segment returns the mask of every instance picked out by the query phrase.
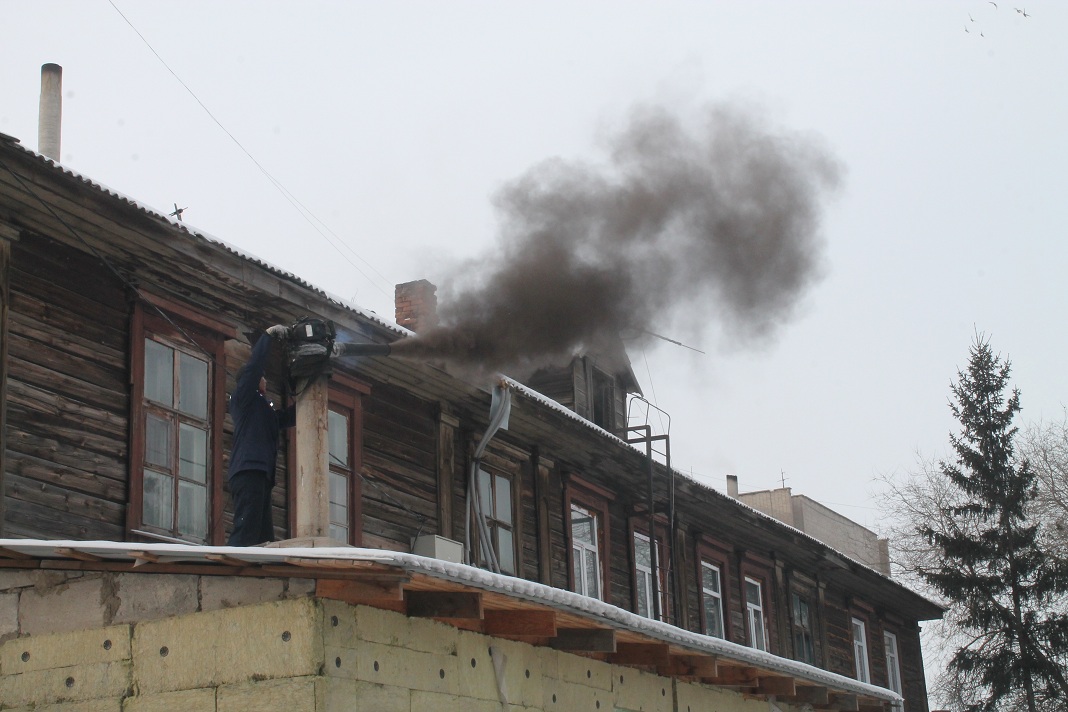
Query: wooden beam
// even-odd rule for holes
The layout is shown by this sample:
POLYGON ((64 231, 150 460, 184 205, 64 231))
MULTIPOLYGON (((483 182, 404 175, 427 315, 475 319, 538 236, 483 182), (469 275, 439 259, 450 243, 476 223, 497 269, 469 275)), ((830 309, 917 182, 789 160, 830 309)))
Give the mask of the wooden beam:
POLYGON ((339 579, 316 579, 316 593, 318 597, 338 600, 352 604, 370 603, 380 601, 403 601, 403 589, 399 582, 390 584, 382 582, 339 579))
POLYGON ((550 641, 550 647, 558 650, 571 651, 615 653, 617 647, 614 629, 578 628, 564 629, 558 629, 557 636, 550 641))
POLYGON ((792 701, 802 704, 808 704, 816 706, 823 706, 828 705, 830 696, 828 688, 821 686, 814 686, 798 684, 794 693, 792 701))
POLYGON ((658 643, 617 643, 616 652, 608 657, 608 661, 613 664, 625 665, 668 666, 671 660, 668 644, 658 643))
POLYGON ((57 554, 65 557, 85 561, 101 561, 102 557, 86 552, 79 551, 75 549, 67 547, 61 547, 54 550, 57 554))
POLYGON ((668 664, 657 668, 658 674, 675 677, 714 678, 720 673, 716 656, 692 655, 673 655, 668 664))
POLYGON ((728 687, 756 687, 759 679, 758 672, 755 668, 747 667, 728 666, 720 665, 718 668, 718 676, 705 678, 702 680, 710 684, 728 687))
POLYGON ((255 565, 255 563, 235 558, 228 555, 210 553, 203 556, 206 560, 229 566, 240 567, 246 567, 255 565))
POLYGON ((23 560, 34 559, 35 557, 29 554, 22 553, 5 547, 0 547, 0 556, 11 559, 23 560))
POLYGON ((859 706, 857 696, 849 694, 836 693, 831 696, 828 709, 836 710, 842 712, 859 712, 859 706))
POLYGON ((521 611, 511 610, 485 610, 484 615, 484 632, 489 635, 508 637, 556 637, 557 633, 556 615, 554 611, 526 610, 521 611))
POLYGON ((418 617, 483 619, 483 601, 481 593, 460 591, 450 592, 426 591, 410 591, 405 591, 405 598, 409 616, 418 617))
POLYGON ((135 560, 133 566, 138 567, 148 563, 158 563, 160 559, 158 555, 145 551, 130 551, 126 553, 135 560))
POLYGON ((791 677, 770 676, 766 677, 758 677, 757 693, 780 696, 793 696, 796 692, 796 685, 795 680, 791 677))

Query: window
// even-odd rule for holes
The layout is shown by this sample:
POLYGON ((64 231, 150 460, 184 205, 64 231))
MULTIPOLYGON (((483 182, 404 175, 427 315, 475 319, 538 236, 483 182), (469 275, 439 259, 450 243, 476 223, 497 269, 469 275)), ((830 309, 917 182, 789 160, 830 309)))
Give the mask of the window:
POLYGON ((745 576, 744 584, 749 640, 750 646, 763 651, 767 651, 767 643, 764 619, 764 609, 762 595, 762 586, 761 582, 745 576))
POLYGON ((492 548, 492 552, 496 557, 501 572, 515 575, 516 566, 512 498, 512 480, 506 476, 479 470, 478 477, 478 503, 487 528, 489 542, 481 541, 480 550, 480 565, 488 567, 489 555, 485 548, 488 544, 492 548))
POLYGON ((576 504, 571 504, 571 524, 573 591, 594 598, 602 599, 601 568, 598 537, 599 528, 599 518, 597 514, 576 504))
POLYGON ((815 657, 813 639, 813 630, 811 610, 809 600, 796 593, 791 593, 791 605, 794 651, 795 658, 800 661, 811 665, 815 665, 815 657))
POLYGON ((705 633, 720 638, 725 638, 721 569, 717 565, 701 560, 701 581, 702 601, 705 633))
POLYGON ((350 521, 349 514, 353 476, 350 439, 352 415, 350 411, 331 404, 328 413, 329 490, 329 537, 337 541, 346 543, 350 542, 350 521))
MULTIPOLYGON (((889 632, 884 632, 884 643, 887 666, 888 682, 889 689, 899 694, 902 694, 902 686, 900 668, 900 662, 896 635, 889 632)), ((902 703, 896 703, 893 708, 899 712, 904 709, 902 703)))
POLYGON ((224 403, 223 338, 226 328, 179 306, 169 305, 175 315, 164 318, 156 310, 136 303, 131 329, 131 383, 130 496, 127 519, 129 529, 137 535, 160 536, 198 543, 219 542, 222 538, 222 460, 221 427, 224 403))
POLYGON ((614 409, 614 391, 612 378, 599 370, 593 368, 591 380, 591 411, 593 423, 611 432, 615 426, 614 409))
POLYGON ((650 537, 636 530, 633 535, 635 570, 635 596, 636 612, 640 615, 651 618, 666 619, 666 602, 664 572, 660 564, 662 542, 657 538, 655 546, 651 546, 650 537), (654 595, 654 576, 656 576, 655 591, 659 596, 654 595), (656 610, 653 609, 656 602, 656 610))
POLYGON ((856 679, 866 683, 870 682, 869 668, 866 635, 866 626, 864 621, 854 617, 852 621, 853 642, 856 674, 856 679))

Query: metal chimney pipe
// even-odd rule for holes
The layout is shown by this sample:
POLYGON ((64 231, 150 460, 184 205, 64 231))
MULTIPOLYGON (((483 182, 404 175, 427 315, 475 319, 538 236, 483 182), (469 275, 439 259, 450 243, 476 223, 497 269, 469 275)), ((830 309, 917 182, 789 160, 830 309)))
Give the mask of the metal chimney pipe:
POLYGON ((39 136, 38 147, 39 153, 58 162, 60 161, 61 139, 62 93, 62 67, 56 64, 48 63, 41 66, 41 89, 39 113, 39 136))

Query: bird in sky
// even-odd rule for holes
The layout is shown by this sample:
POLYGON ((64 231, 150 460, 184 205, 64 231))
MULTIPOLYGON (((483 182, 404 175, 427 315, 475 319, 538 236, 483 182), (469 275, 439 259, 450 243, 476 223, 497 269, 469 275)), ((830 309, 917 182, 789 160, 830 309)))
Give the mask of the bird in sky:
POLYGON ((174 205, 175 210, 171 213, 169 215, 177 218, 178 221, 182 221, 182 213, 188 208, 179 208, 175 202, 174 205))

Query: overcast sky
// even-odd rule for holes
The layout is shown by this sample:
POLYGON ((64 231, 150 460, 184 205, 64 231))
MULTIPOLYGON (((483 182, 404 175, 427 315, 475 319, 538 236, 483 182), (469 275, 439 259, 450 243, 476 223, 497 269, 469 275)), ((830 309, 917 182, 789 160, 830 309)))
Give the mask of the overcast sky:
POLYGON ((606 159, 606 142, 636 105, 658 105, 691 120, 712 104, 743 107, 778 134, 821 146, 842 167, 841 187, 821 204, 821 278, 800 295, 788 320, 762 345, 740 345, 711 320, 685 328, 665 316, 664 333, 706 353, 662 342, 629 354, 645 395, 669 414, 673 465, 719 489, 733 472, 745 491, 786 485, 877 529, 879 476, 914 469, 918 455, 944 456, 953 424, 947 405, 949 386, 978 331, 1012 359, 1027 421, 1061 418, 1066 400, 1064 302, 1068 255, 1064 167, 1068 164, 1068 94, 1061 85, 1068 65, 1068 5, 1046 1, 1017 9, 1008 1, 876 2, 184 2, 0 0, 5 32, 0 48, 0 130, 36 150, 41 64, 63 65, 63 164, 165 213, 183 206, 185 222, 392 320, 393 284, 421 278, 440 279, 447 267, 492 251, 498 233, 493 198, 503 186, 549 158, 600 166, 606 159))

